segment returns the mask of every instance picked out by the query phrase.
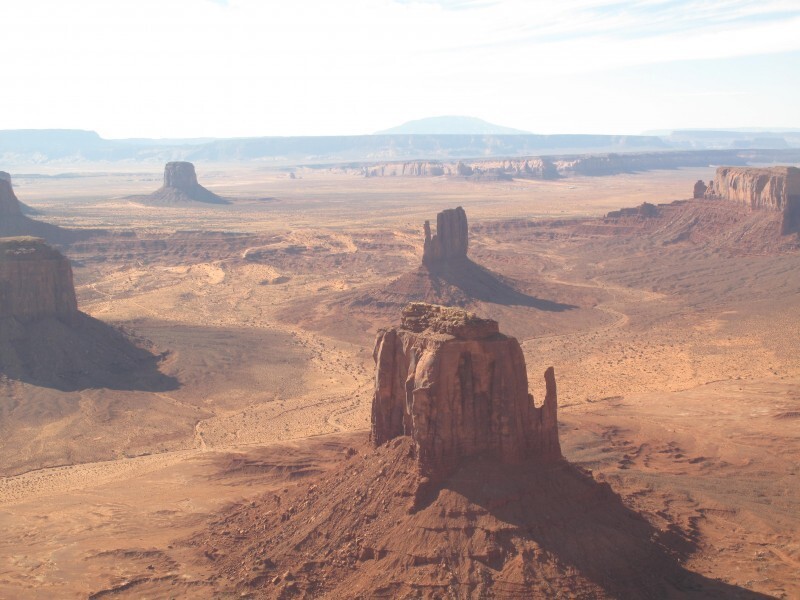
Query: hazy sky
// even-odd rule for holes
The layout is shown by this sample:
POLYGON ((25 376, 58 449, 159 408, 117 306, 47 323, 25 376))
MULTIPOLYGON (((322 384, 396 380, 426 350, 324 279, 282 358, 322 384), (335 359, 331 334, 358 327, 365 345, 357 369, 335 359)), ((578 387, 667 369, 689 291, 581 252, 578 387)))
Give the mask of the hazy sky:
POLYGON ((0 104, 0 128, 91 128, 107 138, 364 134, 430 115, 467 115, 538 133, 638 133, 646 129, 738 127, 800 127, 800 2, 796 0, 673 1, 527 0, 7 0, 3 5, 0 44, 3 81, 0 104))

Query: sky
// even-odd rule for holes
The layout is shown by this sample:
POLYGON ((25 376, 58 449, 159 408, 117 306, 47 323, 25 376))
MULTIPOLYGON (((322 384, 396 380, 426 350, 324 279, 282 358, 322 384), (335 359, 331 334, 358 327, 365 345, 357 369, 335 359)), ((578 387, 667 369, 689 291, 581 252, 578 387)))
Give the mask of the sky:
POLYGON ((594 0, 136 0, 4 0, 0 48, 3 83, 0 95, 0 129, 61 128, 93 130, 108 139, 137 137, 166 138, 368 134, 415 119, 441 115, 465 115, 536 133, 589 133, 636 134, 644 131, 689 128, 800 128, 800 2, 796 0, 643 0, 627 2, 594 0))

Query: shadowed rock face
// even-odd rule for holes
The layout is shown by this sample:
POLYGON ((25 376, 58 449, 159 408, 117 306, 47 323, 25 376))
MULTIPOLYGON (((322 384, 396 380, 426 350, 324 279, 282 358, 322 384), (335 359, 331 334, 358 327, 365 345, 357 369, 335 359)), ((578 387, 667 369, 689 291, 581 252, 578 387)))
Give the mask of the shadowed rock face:
POLYGON ((61 253, 47 245, 42 239, 25 237, 0 238, 0 318, 11 317, 24 321, 45 317, 74 317, 77 313, 77 305, 70 263, 61 253))
POLYGON ((707 190, 707 186, 703 180, 699 180, 694 184, 693 195, 693 199, 699 199, 704 197, 707 190))
POLYGON ((468 246, 468 226, 465 210, 461 207, 444 210, 437 215, 437 229, 436 234, 431 235, 430 222, 426 221, 424 226, 425 236, 423 259, 423 265, 434 266, 448 260, 466 257, 468 246))
POLYGON ((437 481, 453 471, 462 459, 480 455, 489 455, 505 463, 516 463, 531 457, 559 458, 561 454, 558 437, 556 388, 553 368, 546 372, 547 394, 542 408, 536 407, 529 392, 524 356, 516 339, 499 333, 497 321, 480 318, 464 310, 413 302, 404 309, 401 327, 379 331, 375 345, 376 381, 372 410, 371 438, 374 444, 380 445, 398 436, 409 436, 415 441, 421 474, 437 481))
POLYGON ((729 200, 748 205, 752 210, 769 210, 783 212, 781 233, 786 234, 800 231, 800 169, 793 167, 752 168, 734 167, 718 167, 713 184, 709 186, 706 196, 729 200))
POLYGON ((0 171, 0 217, 11 216, 22 216, 21 206, 13 190, 10 174, 0 171))
POLYGON ((197 179, 194 165, 189 162, 170 162, 165 165, 164 180, 164 187, 176 188, 186 190, 192 190, 195 186, 199 185, 197 179))
POLYGON ((34 237, 0 238, 0 376, 38 386, 68 391, 104 387, 114 389, 164 391, 178 388, 178 381, 159 372, 158 365, 162 357, 136 346, 118 330, 79 311, 77 305, 70 262, 61 253, 34 237))
POLYGON ((227 204, 226 200, 210 191, 198 183, 194 165, 189 162, 176 161, 167 163, 164 172, 164 184, 159 190, 141 199, 147 203, 163 205, 180 204, 190 202, 199 202, 217 204, 227 204))

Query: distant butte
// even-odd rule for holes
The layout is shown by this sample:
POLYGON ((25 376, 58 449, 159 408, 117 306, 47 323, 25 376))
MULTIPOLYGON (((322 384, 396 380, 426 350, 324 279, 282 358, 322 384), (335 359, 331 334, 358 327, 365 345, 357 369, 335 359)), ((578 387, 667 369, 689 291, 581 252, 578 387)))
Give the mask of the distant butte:
POLYGON ((533 307, 541 310, 562 311, 575 307, 529 296, 517 290, 501 276, 474 262, 467 255, 469 247, 469 231, 466 213, 462 207, 441 211, 437 216, 437 228, 434 233, 428 220, 423 225, 424 237, 421 265, 417 269, 401 276, 373 294, 371 299, 360 298, 357 303, 366 304, 373 301, 379 304, 392 303, 401 307, 410 302, 417 301, 450 306, 468 306, 476 302, 533 307))
POLYGON ((195 202, 211 204, 229 204, 227 200, 215 194, 198 183, 194 165, 189 162, 176 161, 165 164, 163 186, 148 196, 135 196, 131 199, 154 205, 177 205, 195 202))
POLYGON ((33 237, 0 237, 0 375, 39 386, 69 391, 88 388, 106 387, 116 389, 149 389, 163 391, 176 388, 176 381, 159 373, 156 367, 160 358, 134 345, 118 330, 79 311, 77 304, 71 265, 68 259, 41 239, 33 237))
POLYGON ((429 221, 425 221, 424 226, 425 239, 422 262, 430 268, 435 268, 446 261, 453 259, 466 258, 468 246, 468 227, 466 214, 462 206, 454 209, 447 209, 437 214, 437 233, 432 235, 429 221))
POLYGON ((0 238, 0 318, 14 318, 20 321, 27 321, 44 317, 55 317, 72 321, 78 312, 71 267, 69 262, 61 253, 44 243, 44 240, 30 237, 0 238))
POLYGON ((20 204, 13 189, 10 174, 0 171, 0 217, 17 216, 21 216, 22 212, 20 204))
POLYGON ((31 236, 42 238, 51 243, 63 243, 91 236, 94 232, 87 230, 81 232, 65 229, 29 218, 24 213, 32 214, 36 212, 19 201, 13 189, 11 177, 8 173, 0 171, 0 237, 31 236))

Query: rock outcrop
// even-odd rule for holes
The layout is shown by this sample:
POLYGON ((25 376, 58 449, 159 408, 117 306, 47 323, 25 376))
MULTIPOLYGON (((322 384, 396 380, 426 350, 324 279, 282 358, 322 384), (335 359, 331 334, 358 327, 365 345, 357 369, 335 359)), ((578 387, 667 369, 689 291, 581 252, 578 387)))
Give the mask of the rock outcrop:
POLYGON ((436 480, 446 477, 464 459, 480 455, 488 455, 504 463, 516 463, 531 457, 558 458, 561 454, 558 436, 556 387, 553 369, 546 371, 547 394, 542 407, 536 407, 529 392, 524 356, 516 339, 500 334, 497 321, 480 318, 464 310, 421 303, 411 303, 403 310, 401 327, 380 330, 375 344, 376 379, 372 410, 371 440, 377 446, 399 436, 411 436, 416 446, 418 463, 423 476, 436 480))
POLYGON ((0 218, 11 216, 22 216, 22 209, 20 203, 15 194, 12 187, 10 175, 6 172, 0 171, 0 218))
POLYGON ((10 174, 0 170, 0 216, 5 215, 39 215, 39 211, 18 200, 14 193, 10 174), (18 208, 14 208, 15 203, 18 208), (9 185, 4 185, 4 182, 9 185))
POLYGON ((423 255, 423 264, 430 267, 452 259, 466 258, 468 246, 468 225, 465 211, 461 206, 454 209, 447 209, 437 214, 437 229, 435 234, 431 235, 430 221, 425 221, 424 225, 425 237, 423 255))
POLYGON ((708 187, 703 180, 699 180, 694 184, 693 195, 693 199, 699 199, 704 198, 707 191, 708 187))
POLYGON ((36 210, 19 201, 13 189, 10 174, 0 170, 0 238, 27 236, 44 239, 49 243, 61 244, 90 237, 98 230, 68 230, 29 218, 26 214, 39 214, 36 210))
POLYGON ((196 202, 218 204, 225 204, 229 202, 210 191, 198 183, 194 165, 189 162, 178 161, 167 163, 165 167, 163 187, 148 196, 133 198, 149 204, 167 205, 182 204, 189 202, 196 202))
POLYGON ((40 239, 31 237, 0 238, 0 377, 40 386, 69 391, 91 388, 164 391, 177 388, 177 381, 162 374, 157 368, 163 357, 136 345, 117 329, 78 311, 70 261, 40 239))
POLYGON ((625 208, 610 212, 606 214, 606 219, 614 219, 627 217, 652 218, 659 216, 659 207, 653 204, 645 202, 638 206, 630 208, 625 208))
POLYGON ((706 192, 707 197, 724 199, 747 205, 753 210, 762 210, 777 211, 783 214, 781 229, 782 235, 800 231, 800 169, 793 167, 754 168, 732 167, 719 167, 716 172, 715 179, 706 192))
POLYGON ((14 318, 21 322, 44 317, 73 318, 78 311, 70 263, 61 253, 49 246, 42 239, 27 237, 0 238, 0 318, 14 318))
POLYGON ((361 312, 368 306, 378 310, 385 317, 393 319, 410 302, 422 302, 442 305, 478 308, 477 303, 487 303, 510 306, 520 306, 559 312, 576 308, 572 305, 563 304, 528 295, 515 287, 513 282, 473 261, 467 256, 469 237, 467 218, 462 207, 441 211, 437 216, 437 232, 433 234, 429 221, 425 221, 422 264, 387 284, 383 284, 365 292, 360 290, 351 296, 350 305, 361 312))

